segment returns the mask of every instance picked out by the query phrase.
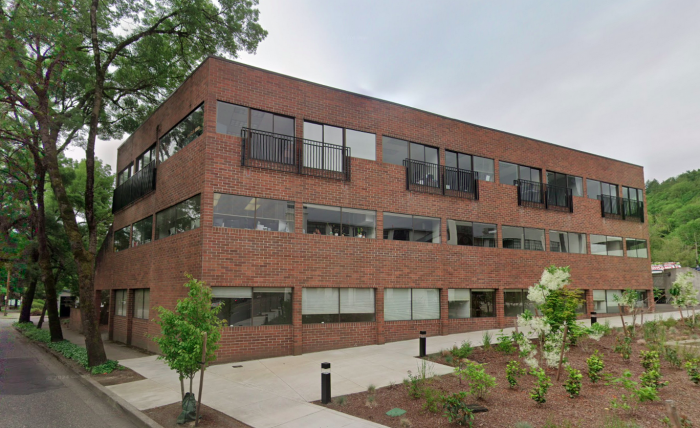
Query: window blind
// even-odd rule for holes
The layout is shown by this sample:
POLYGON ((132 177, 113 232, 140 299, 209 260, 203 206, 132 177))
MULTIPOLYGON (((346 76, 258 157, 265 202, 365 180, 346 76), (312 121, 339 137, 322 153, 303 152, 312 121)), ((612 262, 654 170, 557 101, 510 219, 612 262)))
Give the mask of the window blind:
POLYGON ((470 299, 470 290, 468 289, 448 289, 448 301, 469 301, 470 299))
POLYGON ((412 319, 416 320, 440 319, 440 313, 439 290, 435 289, 412 289, 412 319))
POLYGON ((218 298, 252 298, 252 287, 212 287, 213 297, 218 298))
POLYGON ((388 288, 385 289, 384 312, 384 317, 386 321, 403 320, 411 320, 411 289, 394 289, 388 288))
POLYGON ((336 288, 302 288, 302 315, 339 314, 339 290, 336 288))
POLYGON ((368 288, 340 288, 340 313, 375 313, 375 302, 374 289, 368 288))

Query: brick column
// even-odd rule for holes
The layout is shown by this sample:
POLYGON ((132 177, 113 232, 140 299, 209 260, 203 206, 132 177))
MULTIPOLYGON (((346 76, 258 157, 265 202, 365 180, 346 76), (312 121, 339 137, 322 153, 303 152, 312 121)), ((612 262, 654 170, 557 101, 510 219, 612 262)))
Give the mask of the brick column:
POLYGON ((301 355, 303 352, 303 341, 302 318, 302 287, 300 286, 293 287, 292 300, 292 323, 293 345, 293 355, 301 355))
POLYGON ((385 344, 386 342, 385 332, 384 309, 384 287, 376 287, 375 296, 375 309, 376 333, 376 338, 377 344, 385 344))
POLYGON ((108 330, 108 336, 109 340, 113 340, 114 327, 115 307, 116 309, 115 301, 116 297, 115 296, 116 292, 112 289, 108 291, 110 296, 109 301, 108 330))
POLYGON ((440 289, 440 321, 441 319, 440 328, 440 335, 449 335, 448 298, 448 288, 444 288, 440 289))
POLYGON ((130 288, 127 292, 127 300, 126 323, 126 344, 131 346, 132 338, 132 333, 134 310, 134 300, 135 290, 130 288))
POLYGON ((498 328, 504 328, 506 323, 504 311, 504 292, 502 288, 495 289, 495 307, 496 311, 497 323, 498 328))

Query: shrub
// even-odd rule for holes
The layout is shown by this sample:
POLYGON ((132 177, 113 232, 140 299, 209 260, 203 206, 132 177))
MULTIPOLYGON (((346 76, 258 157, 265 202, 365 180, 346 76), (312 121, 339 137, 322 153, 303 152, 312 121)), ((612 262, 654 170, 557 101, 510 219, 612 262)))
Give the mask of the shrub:
POLYGON ((340 396, 332 399, 333 403, 339 406, 343 406, 347 404, 348 400, 346 396, 340 396))
POLYGON ((580 371, 570 366, 567 366, 566 369, 568 373, 568 377, 564 387, 569 394, 570 398, 576 398, 580 393, 582 381, 582 375, 580 371))
POLYGON ((597 381, 601 379, 601 372, 604 368, 603 356, 602 354, 598 355, 598 350, 596 350, 593 355, 586 360, 588 367, 588 375, 592 383, 596 383, 597 381))
POLYGON ((367 391, 370 395, 374 395, 376 391, 376 386, 374 384, 370 384, 367 389, 367 391))
POLYGON ((470 341, 466 340, 461 343, 460 347, 455 346, 451 351, 451 353, 454 358, 461 359, 467 358, 473 353, 474 349, 470 341))
POLYGON ((700 384, 700 358, 694 358, 689 360, 685 363, 685 367, 687 371, 689 377, 692 382, 697 385, 700 384))
POLYGON ((613 352, 620 354, 623 359, 629 360, 631 355, 631 343, 632 339, 628 335, 623 337, 619 337, 616 339, 617 343, 614 347, 613 352))
POLYGON ((378 404, 376 401, 376 397, 373 395, 369 395, 366 397, 365 406, 366 406, 370 408, 373 408, 377 406, 378 404))
POLYGON ((546 395, 548 391, 549 387, 551 387, 552 383, 550 379, 542 368, 539 368, 531 370, 530 374, 536 377, 536 382, 535 386, 531 391, 530 395, 533 400, 538 404, 542 404, 546 402, 546 395))
POLYGON ((515 351, 515 347, 513 342, 513 338, 509 335, 502 335, 498 337, 498 341, 495 347, 496 350, 507 355, 512 355, 515 351))
POLYGON ((657 390, 666 385, 668 382, 661 382, 660 363, 659 356, 656 351, 641 351, 641 363, 645 370, 640 379, 642 387, 650 387, 657 390))
POLYGON ((620 377, 616 378, 612 376, 608 376, 606 385, 613 385, 624 389, 630 394, 622 394, 618 397, 613 398, 611 401, 611 408, 615 409, 630 410, 632 409, 632 405, 636 404, 635 400, 640 402, 651 401, 655 401, 659 400, 658 393, 654 387, 646 386, 639 387, 637 382, 632 379, 632 375, 629 370, 625 370, 620 377))
POLYGON ((526 370, 521 367, 519 361, 510 361, 506 367, 506 377, 509 384, 511 388, 515 388, 518 383, 518 377, 526 374, 526 370))
POLYGON ((424 393, 425 402, 423 405, 423 409, 431 413, 438 413, 440 409, 440 405, 444 398, 439 392, 431 388, 425 388, 424 393))
POLYGON ((413 375, 411 371, 408 371, 408 377, 403 380, 404 385, 407 387, 407 391, 410 397, 417 399, 422 396, 422 383, 425 380, 418 375, 413 375))
POLYGON ((488 390, 496 385, 496 381, 495 377, 488 375, 484 369, 484 365, 472 362, 468 362, 464 368, 455 367, 455 371, 461 379, 466 379, 470 387, 469 394, 478 399, 484 399, 488 392, 488 390))
POLYGON ((669 346, 665 346, 667 347, 663 347, 663 353, 665 360, 675 368, 680 369, 682 364, 682 362, 678 354, 678 347, 673 348, 669 346))
POLYGON ((468 407, 464 401, 467 394, 464 392, 459 392, 446 397, 445 397, 443 405, 444 414, 450 423, 455 422, 459 425, 472 427, 472 422, 474 418, 473 412, 468 407))
POLYGON ((483 331, 482 339, 483 349, 486 350, 490 349, 493 336, 492 335, 492 334, 487 331, 483 331))

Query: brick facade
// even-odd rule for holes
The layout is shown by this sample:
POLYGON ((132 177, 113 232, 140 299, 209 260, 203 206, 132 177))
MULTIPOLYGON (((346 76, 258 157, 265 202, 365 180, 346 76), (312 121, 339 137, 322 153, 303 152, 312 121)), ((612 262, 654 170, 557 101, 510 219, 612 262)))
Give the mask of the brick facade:
MULTIPOLYGON (((96 281, 98 290, 150 288, 151 319, 156 317, 155 307, 173 308, 178 298, 185 297, 183 273, 189 273, 213 286, 293 287, 293 318, 291 326, 225 327, 218 357, 226 361, 294 354, 415 338, 420 329, 436 335, 512 325, 513 319, 504 317, 503 288, 525 288, 538 281, 544 267, 551 265, 570 266, 574 286, 584 289, 652 289, 649 259, 590 255, 590 233, 649 240, 648 224, 601 217, 599 201, 575 196, 573 214, 518 206, 515 186, 498 183, 498 160, 539 168, 577 176, 588 178, 630 187, 645 188, 642 167, 435 115, 408 107, 307 82, 217 58, 210 58, 118 149, 118 171, 130 163, 195 108, 204 102, 204 133, 157 168, 156 190, 115 214, 113 230, 120 229, 194 195, 201 194, 201 228, 116 253, 109 249, 98 259, 96 281), (376 134, 376 162, 352 157, 352 178, 348 182, 241 166, 241 138, 216 133, 216 100, 295 117, 296 135, 302 135, 304 119, 376 134), (496 182, 480 182, 479 201, 407 191, 405 167, 382 162, 382 135, 438 147, 443 165, 446 149, 494 159, 496 182), (213 227, 213 193, 221 193, 295 201, 295 234, 213 227), (376 289, 375 323, 303 324, 301 320, 301 293, 303 287, 370 287, 376 289), (377 211, 377 240, 303 234, 302 204, 308 203, 377 211), (586 233, 589 255, 504 249, 500 238, 502 225, 586 233), (426 321, 384 321, 383 289, 400 287, 440 289, 441 319, 426 321), (384 212, 441 218, 441 244, 382 240, 382 230, 384 212), (447 318, 447 290, 451 288, 496 288, 496 317, 453 320, 447 318), (498 224, 498 248, 447 245, 447 219, 498 224)), ((155 323, 114 316, 110 312, 110 337, 157 352, 154 344, 143 335, 159 333, 155 323)), ((591 293, 586 293, 589 312, 593 305, 591 293)), ((544 236, 549 250, 549 233, 544 236)))

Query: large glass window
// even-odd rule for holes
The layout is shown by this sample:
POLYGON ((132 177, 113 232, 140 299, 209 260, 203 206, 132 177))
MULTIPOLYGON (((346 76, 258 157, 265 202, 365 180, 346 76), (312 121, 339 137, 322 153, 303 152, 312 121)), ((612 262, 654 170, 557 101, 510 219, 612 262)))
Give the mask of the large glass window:
POLYGON ((115 290, 115 316, 127 316, 127 300, 128 290, 115 290))
MULTIPOLYGON (((375 134, 315 123, 304 121, 304 138, 310 140, 328 143, 342 146, 345 140, 345 146, 350 148, 350 156, 372 160, 376 160, 376 136, 375 134)), ((331 155, 336 151, 330 152, 327 150, 327 155, 331 155)))
POLYGON ((620 308, 617 303, 622 296, 622 290, 593 290, 594 310, 597 314, 606 313, 620 313, 620 308))
POLYGON ((613 236, 595 235, 591 234, 591 254, 597 255, 620 256, 624 255, 622 238, 613 236))
POLYGON ((374 289, 370 288, 302 288, 302 323, 326 323, 349 322, 370 322, 375 321, 375 300, 374 289))
POLYGON ((372 211, 310 204, 304 204, 304 233, 310 234, 314 234, 369 238, 375 238, 376 222, 376 212, 372 211))
POLYGON ((477 178, 484 181, 495 182, 495 172, 494 161, 493 159, 476 156, 473 156, 473 169, 477 174, 477 178))
POLYGON ((131 226, 127 226, 114 232, 114 241, 113 245, 115 253, 129 248, 131 226))
POLYGON ((502 226, 503 248, 532 250, 537 251, 544 251, 545 247, 544 230, 540 229, 527 228, 507 226, 502 226))
POLYGON ((294 122, 293 118, 276 114, 258 110, 250 109, 250 129, 290 136, 295 136, 294 122))
POLYGON ((143 319, 149 319, 150 297, 150 289, 139 289, 134 291, 134 318, 143 319))
POLYGON ((563 232, 550 230, 550 251, 556 252, 571 253, 586 254, 586 236, 585 234, 570 232, 563 232))
POLYGON ((463 221, 447 220, 447 243, 453 245, 477 246, 484 247, 496 247, 497 229, 495 224, 488 224, 468 222, 463 221))
POLYGON ((573 196, 583 196, 583 181, 582 177, 574 176, 566 174, 548 171, 547 172, 547 183, 554 186, 571 189, 573 196))
POLYGON ((132 241, 132 247, 134 247, 145 244, 150 243, 152 239, 152 230, 153 216, 149 216, 133 224, 132 241))
MULTIPOLYGON (((342 171, 342 151, 336 148, 320 145, 304 145, 304 166, 338 171, 342 171)), ((311 140, 331 144, 339 147, 343 147, 343 128, 309 122, 304 122, 304 139, 311 140)))
POLYGON ((231 327, 246 326, 279 325, 292 323, 292 289, 283 287, 212 287, 212 307, 223 306, 217 315, 220 319, 225 320, 227 325, 231 327))
POLYGON ((528 291, 527 289, 506 289, 504 292, 504 315, 507 317, 514 317, 520 315, 526 310, 528 310, 534 314, 534 305, 527 299, 528 291))
POLYGON ((439 289, 406 289, 388 288, 384 290, 384 317, 385 321, 407 320, 417 320, 440 319, 440 312, 439 289))
POLYGON ((200 225, 200 194, 159 212, 156 215, 156 239, 162 238, 198 228, 200 225))
POLYGON ((622 188, 622 197, 633 201, 638 201, 643 202, 643 193, 642 189, 633 188, 624 186, 622 188))
POLYGON ((448 318, 453 319, 488 317, 495 317, 495 290, 491 289, 448 289, 448 318))
POLYGON ((598 180, 587 179, 587 192, 588 198, 601 200, 600 195, 615 197, 619 197, 618 189, 618 185, 597 181, 598 180))
POLYGON ((438 149, 436 148, 395 138, 383 136, 383 162, 404 166, 403 161, 408 158, 416 161, 439 164, 438 149))
POLYGON ((246 107, 236 105, 217 101, 217 119, 216 132, 224 134, 232 135, 237 137, 241 137, 241 128, 245 127, 249 127, 249 109, 246 107))
POLYGON ((440 243, 440 219, 436 218, 388 213, 384 213, 384 234, 384 239, 391 240, 411 241, 436 243, 440 243))
POLYGON ((136 159, 135 167, 134 171, 138 171, 142 169, 153 161, 155 160, 155 151, 156 145, 154 144, 136 159))
POLYGON ((496 317, 495 302, 495 290, 491 289, 470 289, 471 301, 471 318, 490 317, 496 317))
POLYGON ((132 168, 133 164, 129 164, 125 169, 118 173, 117 178, 117 186, 118 186, 126 182, 131 176, 132 168))
POLYGON ((447 167, 457 168, 463 170, 473 171, 477 173, 477 178, 484 181, 494 181, 494 161, 491 159, 446 150, 445 154, 446 158, 445 162, 447 167))
POLYGON ((593 311, 599 314, 607 313, 607 306, 606 299, 605 290, 593 290, 593 297, 594 307, 593 311))
POLYGON ((648 258, 647 241, 640 239, 626 238, 627 257, 642 258, 648 258))
POLYGON ((214 193, 214 203, 213 226, 220 227, 262 230, 268 231, 289 232, 294 232, 294 202, 260 198, 214 193))
POLYGON ((203 130, 203 119, 204 113, 202 104, 193 111, 162 137, 160 139, 159 154, 160 158, 160 162, 164 162, 202 134, 203 130))
POLYGON ((500 183, 505 184, 514 185, 516 180, 523 180, 540 183, 541 181, 541 170, 539 169, 526 166, 509 163, 510 162, 499 161, 499 167, 500 183))

